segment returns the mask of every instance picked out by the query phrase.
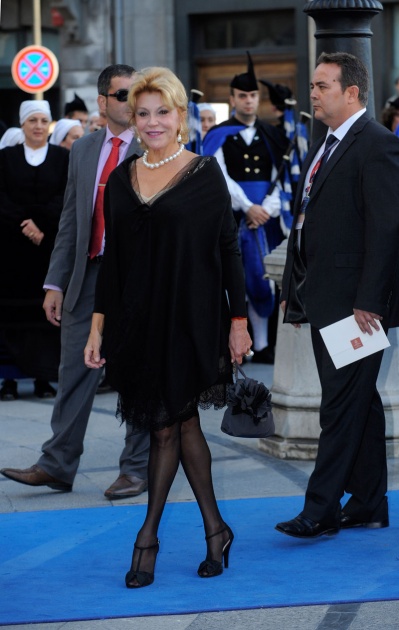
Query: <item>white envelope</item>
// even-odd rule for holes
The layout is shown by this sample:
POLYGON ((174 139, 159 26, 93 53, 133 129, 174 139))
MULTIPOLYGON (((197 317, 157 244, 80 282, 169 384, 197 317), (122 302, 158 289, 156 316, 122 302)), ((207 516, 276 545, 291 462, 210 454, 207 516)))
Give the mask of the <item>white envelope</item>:
POLYGON ((337 369, 356 361, 390 346, 390 343, 380 323, 380 330, 376 331, 373 327, 373 334, 362 333, 358 326, 353 315, 325 327, 319 330, 334 364, 337 369))

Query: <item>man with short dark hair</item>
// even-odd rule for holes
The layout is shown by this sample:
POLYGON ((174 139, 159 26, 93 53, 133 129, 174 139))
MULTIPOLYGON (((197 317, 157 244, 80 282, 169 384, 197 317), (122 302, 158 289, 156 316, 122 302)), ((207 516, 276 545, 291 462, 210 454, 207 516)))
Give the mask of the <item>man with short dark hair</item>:
MULTIPOLYGON (((102 370, 90 370, 85 367, 83 353, 90 330, 96 280, 104 246, 104 233, 96 231, 96 241, 92 229, 95 224, 98 192, 104 189, 103 173, 113 150, 118 163, 139 149, 129 126, 131 113, 126 100, 135 70, 130 66, 120 64, 107 67, 100 75, 98 81, 98 105, 107 117, 107 127, 74 142, 70 155, 68 180, 59 229, 44 286, 47 292, 43 306, 48 320, 55 326, 61 326, 61 357, 58 389, 51 421, 53 436, 42 446, 43 454, 35 465, 25 470, 6 468, 0 472, 9 479, 32 486, 45 486, 66 492, 71 491, 83 449, 83 442, 91 409, 102 370), (98 245, 93 251, 93 241, 98 245)), ((131 437, 131 428, 126 426, 126 444, 120 459, 120 473, 117 479, 105 493, 106 498, 115 499, 135 496, 146 490, 149 437, 146 433, 131 437)))
POLYGON ((320 416, 321 431, 315 467, 308 484, 303 511, 295 519, 277 524, 276 530, 293 537, 308 538, 335 533, 341 528, 361 527, 380 528, 389 526, 384 409, 376 385, 383 352, 378 352, 336 370, 319 330, 353 314, 361 336, 399 323, 397 313, 392 306, 396 300, 399 232, 399 139, 366 113, 369 85, 367 69, 359 59, 345 52, 320 55, 311 84, 311 98, 315 118, 327 125, 327 136, 314 143, 304 163, 294 209, 294 226, 290 236, 282 285, 281 303, 285 321, 299 328, 302 322, 310 323, 313 348, 322 389, 320 416), (341 511, 340 502, 345 492, 351 496, 341 511))

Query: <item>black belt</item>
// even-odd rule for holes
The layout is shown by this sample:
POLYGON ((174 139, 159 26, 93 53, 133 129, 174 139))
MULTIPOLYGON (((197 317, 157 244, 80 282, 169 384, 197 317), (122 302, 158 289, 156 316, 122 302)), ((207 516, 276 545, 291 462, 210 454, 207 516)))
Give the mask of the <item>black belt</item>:
POLYGON ((89 257, 88 260, 91 263, 98 264, 102 262, 103 256, 101 255, 99 255, 92 258, 89 257))

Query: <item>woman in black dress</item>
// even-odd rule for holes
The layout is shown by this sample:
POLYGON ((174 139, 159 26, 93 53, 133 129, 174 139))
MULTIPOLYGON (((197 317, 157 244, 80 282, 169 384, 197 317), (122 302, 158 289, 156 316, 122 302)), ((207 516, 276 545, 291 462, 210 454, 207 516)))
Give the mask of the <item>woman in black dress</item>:
POLYGON ((232 361, 241 362, 252 343, 247 331, 244 279, 230 197, 222 173, 214 157, 201 157, 185 150, 187 98, 183 85, 172 72, 164 68, 147 68, 137 74, 128 98, 136 134, 146 149, 141 159, 136 155, 122 163, 110 176, 105 195, 106 247, 98 281, 91 334, 84 353, 87 367, 98 368, 106 362, 108 379, 119 393, 118 414, 138 431, 150 430, 151 438, 148 478, 149 496, 146 519, 137 536, 130 570, 125 577, 128 589, 146 586, 153 582, 156 556, 159 548, 158 527, 171 484, 181 463, 198 502, 204 523, 208 555, 197 570, 200 577, 212 577, 220 574, 227 565, 234 533, 223 520, 215 500, 211 472, 211 455, 200 425, 198 408, 222 408, 225 404, 226 385, 232 380, 232 361))
MULTIPOLYGON (((44 297, 43 284, 58 227, 67 177, 69 152, 62 148, 49 145, 47 141, 51 115, 48 102, 32 100, 22 102, 20 109, 20 124, 25 136, 24 143, 0 150, 0 267, 2 271, 2 280, 0 286, 0 329, 3 333, 8 353, 15 364, 24 375, 35 379, 35 395, 39 397, 55 396, 55 391, 48 381, 57 380, 57 375, 60 351, 59 331, 52 328, 46 320, 42 307, 44 297)), ((3 383, 1 397, 16 398, 18 394, 16 380, 3 383)))

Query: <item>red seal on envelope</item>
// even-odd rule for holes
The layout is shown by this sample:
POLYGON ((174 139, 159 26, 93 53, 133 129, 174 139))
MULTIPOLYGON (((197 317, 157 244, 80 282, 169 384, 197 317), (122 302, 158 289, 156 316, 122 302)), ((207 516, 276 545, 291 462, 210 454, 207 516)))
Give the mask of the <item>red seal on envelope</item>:
POLYGON ((363 344, 360 338, 361 337, 357 337, 357 338, 351 340, 351 344, 352 344, 354 350, 356 350, 364 346, 363 345, 363 344))

